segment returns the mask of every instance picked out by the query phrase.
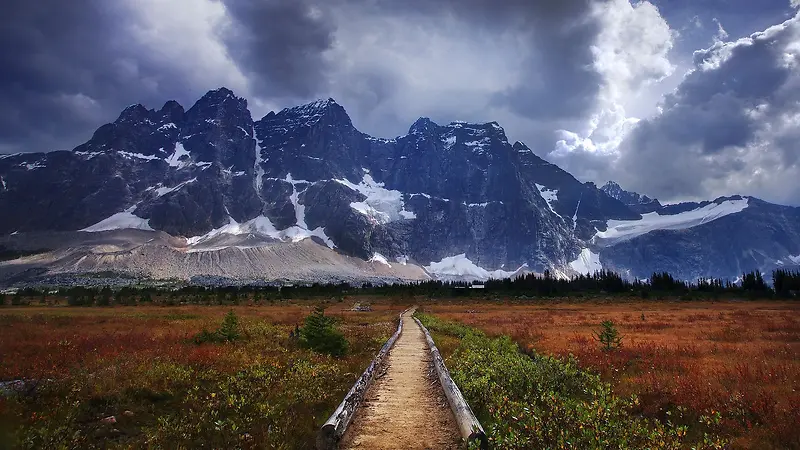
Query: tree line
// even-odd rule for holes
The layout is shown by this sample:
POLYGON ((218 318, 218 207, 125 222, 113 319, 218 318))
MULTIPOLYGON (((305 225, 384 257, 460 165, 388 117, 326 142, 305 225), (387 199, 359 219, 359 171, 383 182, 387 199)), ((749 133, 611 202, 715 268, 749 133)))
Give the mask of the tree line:
POLYGON ((521 298, 596 295, 636 295, 645 298, 680 297, 685 299, 727 296, 739 296, 749 298, 800 298, 800 271, 779 269, 773 272, 772 285, 768 284, 761 272, 757 270, 743 274, 736 282, 713 278, 702 279, 695 282, 681 280, 666 272, 654 273, 647 279, 627 279, 612 271, 602 270, 586 275, 578 275, 568 279, 556 276, 548 270, 541 274, 530 273, 513 279, 493 280, 477 282, 431 280, 413 283, 376 285, 368 283, 356 287, 347 283, 268 286, 235 286, 213 287, 204 286, 162 287, 126 287, 120 288, 72 287, 55 290, 28 288, 20 290, 13 294, 0 294, 0 305, 46 304, 65 299, 68 306, 98 306, 152 304, 177 305, 183 303, 218 305, 255 304, 295 299, 320 298, 343 300, 344 296, 362 296, 405 298, 423 296, 434 298, 465 297, 479 297, 505 295, 521 298))

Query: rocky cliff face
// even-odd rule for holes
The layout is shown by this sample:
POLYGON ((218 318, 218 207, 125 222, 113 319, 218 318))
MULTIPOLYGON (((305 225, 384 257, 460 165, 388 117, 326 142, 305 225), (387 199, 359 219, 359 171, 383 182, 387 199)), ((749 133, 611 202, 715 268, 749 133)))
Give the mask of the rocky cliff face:
POLYGON ((536 271, 553 270, 564 275, 606 266, 638 276, 662 269, 689 277, 729 275, 744 270, 793 263, 800 250, 798 210, 746 199, 663 206, 656 200, 626 191, 613 182, 599 189, 593 183, 581 183, 564 170, 540 158, 521 142, 511 143, 499 123, 474 124, 461 122, 439 125, 426 118, 417 119, 406 135, 391 139, 374 138, 356 130, 343 107, 330 98, 272 113, 254 122, 245 101, 224 88, 209 92, 188 110, 172 100, 156 111, 137 105, 126 108, 115 122, 103 126, 84 144, 71 151, 0 156, 0 235, 49 231, 99 232, 118 229, 156 230, 185 238, 188 251, 217 252, 228 247, 250 248, 309 239, 343 254, 382 264, 416 263, 433 271, 452 261, 456 272, 466 263, 484 269, 512 272, 523 266, 536 271))

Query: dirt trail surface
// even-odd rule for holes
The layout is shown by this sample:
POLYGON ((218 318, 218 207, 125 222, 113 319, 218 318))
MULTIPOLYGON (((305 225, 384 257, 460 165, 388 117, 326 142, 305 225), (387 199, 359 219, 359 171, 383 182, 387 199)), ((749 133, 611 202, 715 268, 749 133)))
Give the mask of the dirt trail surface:
POLYGON ((433 369, 429 350, 423 331, 407 312, 403 320, 403 331, 387 358, 384 375, 374 381, 357 412, 353 423, 348 429, 340 445, 339 449, 363 449, 378 450, 401 449, 459 449, 461 440, 455 420, 433 369))

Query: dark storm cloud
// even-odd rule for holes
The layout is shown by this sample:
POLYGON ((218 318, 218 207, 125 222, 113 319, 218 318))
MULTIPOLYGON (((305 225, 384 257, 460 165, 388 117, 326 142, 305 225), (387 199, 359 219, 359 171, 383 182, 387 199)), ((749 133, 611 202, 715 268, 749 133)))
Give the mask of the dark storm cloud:
POLYGON ((454 17, 470 24, 474 30, 501 33, 513 32, 528 43, 528 51, 524 54, 509 54, 508 58, 522 59, 524 71, 518 83, 495 96, 491 105, 504 107, 526 118, 552 120, 581 118, 587 115, 601 87, 601 77, 593 67, 594 59, 591 48, 600 30, 597 18, 591 14, 593 5, 604 1, 594 0, 412 0, 401 2, 385 0, 369 3, 376 7, 394 13, 412 14, 422 17, 454 17))
POLYGON ((179 70, 155 62, 145 50, 136 46, 126 31, 132 19, 123 15, 114 2, 95 0, 32 0, 5 3, 0 23, 0 151, 45 151, 68 149, 89 138, 94 130, 103 123, 114 120, 124 106, 134 103, 143 103, 154 108, 170 98, 185 100, 191 96, 179 70))
MULTIPOLYGON (((203 66, 202 44, 188 45, 197 36, 172 33, 165 38, 165 30, 135 15, 159 4, 94 0, 34 0, 5 3, 0 27, 0 151, 42 151, 71 148, 89 137, 100 124, 113 120, 122 108, 136 102, 153 108, 172 98, 188 106, 205 91, 236 77, 204 73, 210 69, 241 74, 248 92, 236 92, 279 106, 330 94, 334 83, 345 101, 352 100, 356 115, 365 116, 409 86, 394 66, 381 66, 381 54, 376 54, 374 67, 359 66, 343 70, 341 64, 326 55, 336 44, 336 31, 352 26, 350 19, 374 16, 405 19, 410 31, 429 33, 439 18, 453 18, 463 25, 459 32, 482 33, 481 40, 511 33, 524 44, 519 53, 506 56, 522 69, 517 83, 504 87, 470 109, 495 108, 540 121, 579 120, 587 115, 602 83, 592 64, 591 45, 600 29, 590 10, 595 0, 536 1, 520 0, 411 0, 403 2, 384 0, 222 0, 230 24, 208 32, 221 39, 223 55, 203 66), (175 44, 179 50, 161 48, 175 44), (423 22, 427 28, 415 27, 423 22)), ((445 94, 438 109, 451 120, 460 119, 464 104, 461 98, 449 103, 445 94)), ((399 121, 401 115, 384 107, 381 117, 399 121)), ((197 4, 187 15, 210 6, 197 4)), ((448 39, 476 38, 454 34, 448 39)), ((181 8, 165 8, 173 14, 181 8)), ((164 17, 164 23, 178 18, 164 17)), ((414 94, 405 101, 414 103, 414 94)))
MULTIPOLYGON (((331 70, 337 63, 326 58, 325 53, 334 46, 337 29, 350 27, 353 16, 395 17, 407 20, 409 32, 425 32, 424 27, 438 19, 453 18, 466 24, 476 33, 483 32, 488 40, 500 33, 515 33, 529 43, 527 53, 508 57, 523 60, 524 71, 518 83, 495 95, 491 106, 502 107, 527 118, 553 120, 582 118, 587 114, 600 88, 600 76, 592 66, 594 57, 590 48, 600 30, 597 20, 591 16, 591 7, 600 0, 407 0, 301 0, 289 2, 282 0, 223 0, 235 23, 224 34, 229 53, 248 76, 257 94, 286 101, 328 95, 331 70), (336 9, 349 11, 343 16, 330 13, 336 9)), ((342 88, 343 93, 361 106, 355 111, 370 113, 365 107, 376 107, 397 91, 397 76, 389 71, 371 68, 359 68, 347 78, 354 86, 342 88)), ((463 36, 453 35, 455 41, 463 36)))
MULTIPOLYGON (((559 2, 539 1, 508 1, 506 6, 511 17, 522 15, 527 19, 523 26, 529 33, 535 49, 525 57, 525 74, 518 85, 512 87, 495 98, 496 103, 508 105, 509 109, 527 118, 555 120, 562 119, 574 119, 588 114, 601 87, 602 81, 600 74, 593 68, 594 56, 591 49, 600 31, 600 24, 590 15, 593 2, 588 0, 568 0, 559 2)), ((496 2, 472 0, 490 10, 496 2)))
POLYGON ((328 67, 322 54, 332 46, 335 27, 322 9, 304 0, 223 0, 229 13, 236 23, 224 33, 230 55, 250 78, 256 94, 272 97, 308 97, 326 91, 325 73, 328 67))
POLYGON ((796 17, 784 23, 736 42, 716 44, 712 47, 695 53, 695 68, 684 80, 674 93, 665 98, 662 114, 642 122, 621 145, 620 176, 628 186, 662 198, 715 196, 725 193, 741 193, 757 195, 776 201, 800 203, 800 170, 798 166, 797 119, 800 115, 800 26, 796 17))
POLYGON ((3 143, 13 149, 22 142, 31 142, 35 147, 26 150, 52 150, 38 145, 57 144, 58 137, 69 136, 83 126, 87 117, 96 114, 91 98, 85 96, 83 103, 65 101, 69 96, 108 90, 115 76, 109 66, 99 74, 96 70, 107 51, 104 47, 109 33, 107 11, 101 7, 102 3, 91 0, 79 0, 68 2, 57 0, 5 2, 0 20, 0 130, 3 143), (45 134, 44 140, 37 137, 45 134))
POLYGON ((225 59, 228 53, 250 77, 237 90, 238 95, 247 95, 242 86, 252 86, 254 93, 269 93, 272 97, 303 96, 315 89, 325 91, 318 54, 330 45, 330 30, 298 2, 228 1, 226 5, 233 20, 259 33, 225 32, 227 48, 211 49, 219 33, 200 11, 214 10, 214 2, 198 2, 186 11, 187 17, 155 17, 148 8, 159 7, 164 14, 175 14, 176 6, 153 3, 94 0, 29 0, 4 3, 0 22, 0 152, 48 151, 71 148, 88 139, 97 127, 116 118, 121 110, 132 103, 140 103, 155 109, 170 99, 175 99, 188 107, 206 91, 235 80, 240 67, 225 59), (188 33, 174 32, 179 26, 188 33))

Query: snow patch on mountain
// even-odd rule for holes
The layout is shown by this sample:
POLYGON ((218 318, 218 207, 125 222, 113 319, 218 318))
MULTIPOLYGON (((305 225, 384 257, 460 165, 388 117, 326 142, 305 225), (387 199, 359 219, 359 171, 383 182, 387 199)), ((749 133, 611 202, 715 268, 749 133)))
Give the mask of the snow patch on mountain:
POLYGON ((155 231, 150 227, 148 219, 141 218, 133 214, 136 206, 132 206, 124 211, 113 215, 89 227, 79 230, 85 232, 97 232, 122 229, 136 229, 150 231, 155 231))
POLYGON ((365 200, 351 203, 351 208, 366 216, 376 223, 383 225, 394 221, 408 219, 415 219, 416 215, 413 212, 405 210, 402 193, 396 190, 389 190, 384 188, 384 183, 376 182, 369 173, 365 173, 362 180, 359 184, 355 184, 345 179, 336 179, 335 181, 365 196, 365 200))
POLYGON ((387 266, 391 268, 392 267, 388 260, 384 256, 377 252, 373 254, 373 255, 368 261, 368 262, 375 263, 379 263, 387 266))
POLYGON ((297 184, 305 184, 309 182, 302 180, 294 180, 289 172, 284 181, 292 184, 293 190, 292 194, 290 196, 290 201, 292 202, 295 212, 297 226, 303 229, 307 229, 308 227, 305 221, 305 205, 299 203, 299 196, 302 192, 297 191, 297 184))
POLYGON ((117 152, 123 156, 129 159, 133 159, 133 158, 145 160, 154 160, 161 159, 156 156, 152 155, 146 155, 139 153, 134 153, 122 151, 117 152))
POLYGON ((161 187, 155 188, 153 187, 146 189, 154 191, 159 198, 172 192, 179 190, 188 184, 196 182, 198 178, 192 178, 173 187, 161 187))
POLYGON ((2 186, 3 190, 7 190, 7 184, 5 180, 1 175, 0 177, 0 183, 2 186))
POLYGON ((655 230, 678 230, 690 228, 708 223, 731 214, 739 213, 748 207, 748 197, 736 200, 726 200, 720 203, 712 203, 700 208, 672 215, 661 215, 656 212, 643 214, 641 220, 607 220, 607 230, 597 232, 592 240, 598 244, 609 245, 631 239, 655 230))
MULTIPOLYGON (((262 191, 263 185, 263 180, 265 173, 263 166, 262 148, 257 139, 254 139, 256 142, 255 161, 254 166, 254 173, 256 174, 254 182, 254 188, 259 199, 264 203, 262 191)), ((255 136, 256 134, 254 126, 252 130, 252 135, 255 136)))
POLYGON ((796 264, 800 264, 800 254, 796 256, 791 256, 791 255, 788 257, 792 262, 796 264))
POLYGON ((558 214, 553 207, 553 202, 558 201, 558 189, 550 189, 544 186, 537 183, 536 186, 539 192, 544 199, 547 203, 550 210, 553 214, 558 215, 558 214))
POLYGON ((574 261, 570 262, 570 267, 577 272, 584 275, 590 275, 597 271, 602 270, 602 265, 600 261, 599 254, 596 254, 587 248, 583 248, 578 258, 574 261))
MULTIPOLYGON (((330 248, 334 248, 335 244, 325 233, 322 227, 312 230, 303 229, 298 226, 292 226, 284 230, 278 230, 267 216, 259 216, 244 223, 239 223, 230 216, 228 223, 203 235, 187 238, 187 245, 194 247, 207 243, 213 239, 224 235, 233 236, 261 236, 280 241, 298 242, 311 237, 318 237, 330 248)), ((190 252, 221 250, 232 245, 221 245, 217 247, 193 249, 189 249, 190 252)), ((248 246, 236 245, 236 247, 242 248, 248 246)))
POLYGON ((414 193, 412 194, 406 194, 411 198, 412 198, 416 196, 421 196, 427 199, 432 200, 430 199, 439 200, 445 202, 450 202, 450 199, 446 198, 434 197, 428 194, 424 193, 414 193))
POLYGON ((219 228, 212 230, 204 235, 187 238, 187 245, 198 245, 221 235, 239 235, 248 233, 250 231, 245 231, 241 225, 231 217, 229 217, 229 223, 219 228))
POLYGON ((75 151, 72 153, 85 157, 87 161, 88 160, 92 159, 95 157, 103 154, 103 152, 87 152, 75 151))
POLYGON ((463 254, 443 258, 440 262, 431 262, 430 265, 423 267, 436 278, 451 279, 477 280, 500 279, 509 278, 517 272, 508 272, 501 270, 489 271, 476 265, 463 254))
MULTIPOLYGON (((289 172, 282 181, 292 184, 293 189, 290 199, 295 210, 296 224, 283 230, 278 230, 268 217, 261 215, 243 223, 239 223, 229 216, 228 223, 203 235, 187 238, 187 245, 194 247, 208 243, 213 239, 223 235, 234 236, 260 236, 282 241, 298 242, 311 237, 316 237, 323 241, 329 248, 336 248, 335 244, 326 234, 323 227, 319 227, 313 230, 309 230, 305 218, 305 205, 300 202, 299 197, 304 191, 299 191, 297 186, 311 184, 306 180, 295 180, 289 172)), ((216 246, 206 247, 187 250, 191 252, 219 250, 234 245, 228 244, 216 246)), ((235 247, 243 248, 242 244, 235 247)))
POLYGON ((474 153, 479 154, 484 154, 491 145, 491 140, 489 137, 485 137, 479 140, 475 140, 464 142, 464 146, 471 148, 474 153))
POLYGON ((178 167, 180 168, 185 166, 187 163, 180 160, 185 157, 190 157, 190 153, 185 148, 181 142, 176 142, 175 150, 171 156, 166 159, 166 162, 172 167, 178 167))
POLYGON ((19 165, 29 171, 34 170, 40 168, 45 168, 46 166, 41 161, 37 161, 32 164, 30 163, 22 163, 19 165))

